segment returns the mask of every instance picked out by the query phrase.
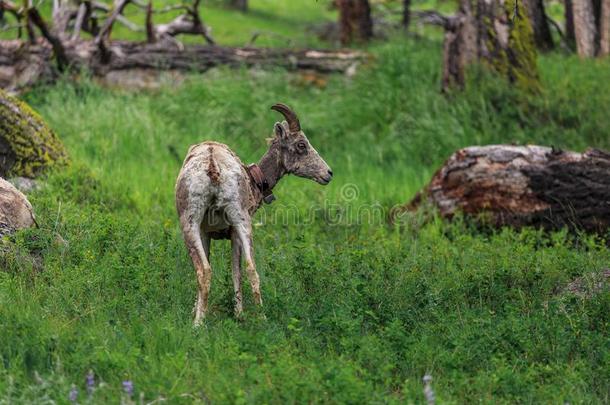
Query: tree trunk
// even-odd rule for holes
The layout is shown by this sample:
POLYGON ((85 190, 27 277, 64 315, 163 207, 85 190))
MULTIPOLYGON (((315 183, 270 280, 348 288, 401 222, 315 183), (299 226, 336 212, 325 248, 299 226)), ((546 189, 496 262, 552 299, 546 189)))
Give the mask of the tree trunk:
POLYGON ((554 48, 554 44, 546 14, 543 0, 524 0, 524 4, 526 8, 527 14, 530 20, 533 31, 534 41, 538 49, 544 51, 548 51, 554 48))
POLYGON ((36 224, 32 207, 25 195, 15 188, 12 184, 1 178, 0 179, 0 238, 17 230, 31 227, 36 224))
POLYGON ((234 8, 239 10, 243 12, 247 12, 248 8, 248 0, 231 0, 231 6, 234 8))
POLYGON ((602 0, 601 11, 600 34, 600 55, 605 56, 610 55, 610 0, 602 0))
POLYGON ((573 0, 573 10, 576 46, 578 55, 584 58, 591 58, 595 56, 597 51, 596 42, 597 33, 593 0, 573 0))
POLYGON ((445 33, 443 47, 443 61, 441 90, 446 93, 453 87, 463 88, 465 84, 465 72, 468 65, 477 59, 477 23, 472 14, 471 6, 469 0, 462 0, 458 14, 454 17, 449 18, 444 20, 443 25, 445 29, 445 33))
POLYGON ((517 227, 528 226, 538 226, 548 229, 558 229, 564 227, 602 233, 610 229, 610 153, 590 149, 583 153, 559 151, 548 147, 532 146, 493 145, 468 147, 455 152, 436 173, 427 187, 421 192, 404 208, 411 211, 427 200, 438 209, 441 216, 451 218, 460 212, 466 215, 477 217, 496 226, 508 225, 517 227))
POLYGON ((564 28, 566 40, 569 46, 573 49, 575 48, 575 40, 576 42, 575 35, 574 21, 573 8, 573 0, 564 0, 564 10, 565 28, 564 28))
POLYGON ((354 41, 359 42, 365 42, 371 39, 373 35, 373 26, 370 6, 368 0, 337 0, 339 12, 340 39, 342 44, 346 45, 354 41))
MULTIPOLYGON (((109 44, 108 51, 111 57, 107 60, 102 58, 99 49, 93 41, 83 41, 66 44, 67 55, 73 70, 88 69, 94 76, 103 77, 111 73, 118 75, 133 74, 148 77, 150 72, 165 71, 205 71, 212 67, 223 65, 234 66, 284 67, 288 69, 314 70, 322 73, 337 72, 344 72, 366 60, 366 54, 356 51, 315 50, 311 49, 300 50, 272 48, 236 48, 187 44, 182 49, 169 41, 161 41, 154 44, 116 41, 109 44)), ((16 89, 28 86, 40 81, 51 80, 55 77, 52 63, 53 53, 49 46, 44 43, 24 48, 22 41, 0 41, 0 88, 11 88, 16 89)))
POLYGON ((540 88, 536 57, 536 51, 529 19, 524 17, 520 8, 515 8, 515 0, 503 2, 496 0, 488 1, 480 0, 476 2, 476 12, 471 11, 471 0, 462 0, 457 15, 445 17, 433 12, 422 12, 418 13, 427 22, 443 26, 445 30, 442 83, 442 88, 445 93, 453 86, 463 87, 466 66, 478 59, 523 90, 537 92, 540 88), (515 10, 518 14, 512 18, 515 10))
POLYGON ((402 24, 404 29, 408 29, 410 23, 411 17, 411 13, 410 9, 411 5, 411 0, 403 0, 403 1, 402 24))
POLYGON ((55 134, 44 122, 39 115, 32 110, 28 105, 0 90, 0 177, 7 177, 19 176, 31 178, 35 177, 51 167, 67 163, 67 154, 61 142, 55 134))

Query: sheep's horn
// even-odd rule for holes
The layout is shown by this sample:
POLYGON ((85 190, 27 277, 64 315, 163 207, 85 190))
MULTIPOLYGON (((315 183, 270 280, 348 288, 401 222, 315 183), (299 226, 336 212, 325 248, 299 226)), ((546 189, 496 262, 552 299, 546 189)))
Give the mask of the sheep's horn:
POLYGON ((289 125, 290 132, 300 132, 301 128, 299 120, 295 112, 286 105, 282 103, 277 103, 272 106, 271 109, 276 111, 282 114, 285 118, 289 125))

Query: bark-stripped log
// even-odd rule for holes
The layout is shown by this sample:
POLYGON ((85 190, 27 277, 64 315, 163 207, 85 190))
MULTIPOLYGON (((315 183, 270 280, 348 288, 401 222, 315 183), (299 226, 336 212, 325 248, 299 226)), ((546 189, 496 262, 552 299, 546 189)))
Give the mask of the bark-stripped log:
POLYGON ((17 190, 13 185, 1 178, 0 179, 0 237, 14 232, 20 229, 28 228, 35 225, 35 220, 33 210, 31 205, 24 194, 17 190))
MULTIPOLYGON (((303 69, 324 72, 345 72, 354 65, 361 63, 366 59, 366 54, 356 51, 310 50, 312 49, 298 50, 263 48, 236 48, 188 44, 182 48, 173 43, 166 41, 151 44, 119 41, 112 42, 108 48, 109 58, 102 58, 99 49, 93 41, 67 42, 65 49, 72 68, 76 71, 82 68, 89 69, 95 76, 104 76, 109 73, 119 71, 151 69, 158 70, 176 70, 188 72, 201 72, 220 65, 239 66, 282 67, 289 69, 303 69)), ((20 41, 0 41, 0 88, 18 89, 40 81, 52 79, 54 72, 52 59, 53 53, 48 44, 39 42, 33 46, 20 41)))
POLYGON ((450 218, 459 212, 473 216, 479 216, 496 226, 507 225, 518 227, 529 226, 557 229, 566 226, 570 228, 602 233, 610 229, 610 154, 599 150, 589 149, 583 153, 562 151, 540 146, 491 145, 469 147, 455 152, 436 173, 427 187, 407 205, 406 209, 415 209, 424 201, 428 201, 438 208, 441 216, 450 218))

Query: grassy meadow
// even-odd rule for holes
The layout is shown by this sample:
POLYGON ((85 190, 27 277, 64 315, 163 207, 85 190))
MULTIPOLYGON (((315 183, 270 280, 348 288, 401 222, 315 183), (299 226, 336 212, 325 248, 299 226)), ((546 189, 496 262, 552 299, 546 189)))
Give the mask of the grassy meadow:
MULTIPOLYGON (((610 293, 607 289, 586 299, 563 291, 570 280, 610 267, 610 252, 603 237, 544 232, 479 229, 459 219, 450 224, 426 215, 409 215, 393 226, 386 221, 391 207, 407 202, 456 148, 493 143, 542 144, 580 151, 589 146, 610 149, 610 60, 583 61, 557 52, 539 57, 544 93, 526 96, 490 75, 472 71, 467 91, 446 97, 439 94, 441 41, 397 35, 366 47, 375 59, 352 78, 330 75, 324 87, 311 86, 298 74, 280 70, 215 69, 205 74, 189 75, 182 84, 148 92, 107 89, 87 79, 34 89, 22 96, 45 118, 65 143, 73 161, 69 169, 49 175, 44 188, 29 195, 41 226, 2 240, 0 262, 0 403, 70 403, 69 391, 78 391, 77 402, 97 404, 128 403, 425 403, 421 377, 430 373, 438 404, 505 403, 601 404, 610 402, 610 293), (274 123, 281 117, 268 107, 280 101, 295 107, 307 136, 336 173, 327 187, 296 177, 285 177, 275 189, 276 201, 256 214, 255 255, 261 282, 266 321, 253 308, 249 285, 244 278, 246 319, 234 320, 229 242, 213 241, 211 309, 204 327, 193 329, 191 312, 196 294, 196 279, 178 227, 172 188, 188 145, 211 139, 229 144, 245 162, 255 162, 263 154, 274 123), (86 375, 94 372, 93 391, 87 392, 86 375), (124 393, 123 382, 133 383, 133 396, 124 393)), ((260 27, 305 41, 303 16, 315 21, 334 18, 324 2, 252 0, 254 12, 235 21, 232 12, 213 5, 205 14, 219 42, 240 44, 260 27)))

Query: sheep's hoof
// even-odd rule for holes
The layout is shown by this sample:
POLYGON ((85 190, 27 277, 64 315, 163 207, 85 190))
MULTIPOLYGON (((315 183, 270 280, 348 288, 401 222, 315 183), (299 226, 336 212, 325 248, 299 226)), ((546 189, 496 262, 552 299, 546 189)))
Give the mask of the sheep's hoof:
POLYGON ((205 318, 202 316, 203 317, 196 318, 194 319, 193 324, 193 328, 196 329, 200 328, 204 323, 205 318))

